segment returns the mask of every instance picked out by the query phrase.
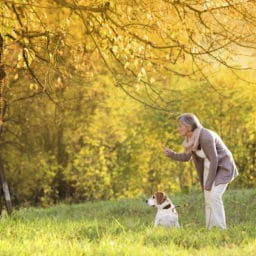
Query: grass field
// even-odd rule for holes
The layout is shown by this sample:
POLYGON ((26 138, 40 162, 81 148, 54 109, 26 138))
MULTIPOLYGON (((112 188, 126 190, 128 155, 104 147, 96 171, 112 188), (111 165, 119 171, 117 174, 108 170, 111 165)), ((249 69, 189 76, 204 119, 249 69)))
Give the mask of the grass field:
POLYGON ((0 255, 20 256, 41 255, 58 256, 73 255, 107 255, 116 256, 129 255, 138 256, 142 255, 189 256, 195 255, 206 256, 218 255, 243 256, 256 256, 256 190, 228 190, 224 196, 224 201, 226 210, 228 229, 224 231, 213 229, 209 231, 204 228, 203 198, 200 192, 195 192, 185 195, 169 195, 176 205, 181 205, 178 209, 181 229, 152 228, 156 210, 147 206, 144 198, 116 200, 103 202, 91 202, 73 205, 60 205, 46 209, 38 208, 24 208, 17 211, 10 217, 4 213, 0 221, 0 255))

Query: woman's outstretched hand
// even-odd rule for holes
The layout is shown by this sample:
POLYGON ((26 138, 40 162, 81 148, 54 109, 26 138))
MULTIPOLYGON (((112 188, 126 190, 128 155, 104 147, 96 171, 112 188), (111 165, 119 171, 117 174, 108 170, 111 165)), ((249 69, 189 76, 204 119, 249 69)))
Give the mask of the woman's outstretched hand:
POLYGON ((164 148, 163 151, 166 156, 170 157, 173 152, 172 150, 168 148, 164 148))

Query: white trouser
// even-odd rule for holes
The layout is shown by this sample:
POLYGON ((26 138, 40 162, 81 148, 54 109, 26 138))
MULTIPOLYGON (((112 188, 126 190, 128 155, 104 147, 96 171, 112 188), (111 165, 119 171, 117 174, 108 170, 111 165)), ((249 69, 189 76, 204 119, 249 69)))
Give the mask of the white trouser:
MULTIPOLYGON (((222 197, 228 185, 229 184, 221 184, 217 186, 215 186, 215 181, 212 186, 212 187, 211 191, 208 191, 204 190, 205 208, 206 228, 210 229, 214 226, 218 227, 222 229, 226 229, 226 222, 224 206, 223 204, 222 197)), ((205 183, 209 170, 205 164, 204 173, 204 183, 205 183)))

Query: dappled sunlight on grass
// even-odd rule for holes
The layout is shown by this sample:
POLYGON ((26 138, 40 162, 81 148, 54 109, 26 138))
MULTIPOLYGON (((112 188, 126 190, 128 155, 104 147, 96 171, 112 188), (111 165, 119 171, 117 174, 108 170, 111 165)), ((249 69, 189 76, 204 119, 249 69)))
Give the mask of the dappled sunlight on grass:
POLYGON ((1 235, 0 246, 0 255, 112 255, 172 255, 190 255, 227 255, 238 256, 242 255, 253 256, 256 249, 256 236, 255 223, 256 209, 255 194, 255 190, 228 190, 224 198, 229 228, 225 231, 217 229, 206 230, 204 226, 203 201, 201 192, 184 195, 171 195, 172 200, 181 207, 178 208, 181 228, 166 229, 162 227, 153 228, 155 209, 147 206, 143 200, 139 199, 120 200, 69 205, 61 205, 43 209, 35 208, 21 209, 17 211, 10 217, 3 215, 0 224, 1 235), (247 218, 242 218, 243 213, 247 218))

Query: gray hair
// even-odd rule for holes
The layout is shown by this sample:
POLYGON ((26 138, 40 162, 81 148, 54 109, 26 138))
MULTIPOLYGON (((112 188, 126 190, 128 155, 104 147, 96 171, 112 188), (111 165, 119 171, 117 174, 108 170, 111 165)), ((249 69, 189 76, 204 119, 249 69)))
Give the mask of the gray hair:
POLYGON ((185 124, 183 125, 189 128, 190 126, 193 132, 196 128, 202 127, 202 126, 200 122, 197 117, 193 114, 189 113, 185 113, 183 114, 178 117, 178 121, 182 123, 183 124, 185 124))

